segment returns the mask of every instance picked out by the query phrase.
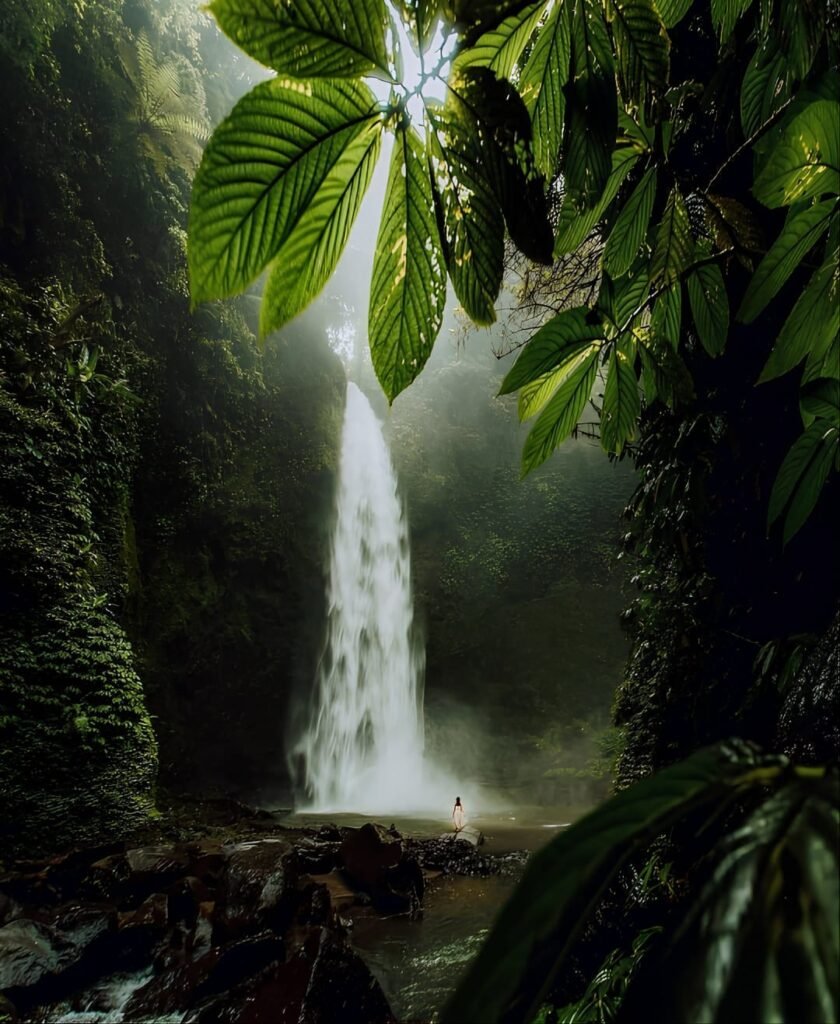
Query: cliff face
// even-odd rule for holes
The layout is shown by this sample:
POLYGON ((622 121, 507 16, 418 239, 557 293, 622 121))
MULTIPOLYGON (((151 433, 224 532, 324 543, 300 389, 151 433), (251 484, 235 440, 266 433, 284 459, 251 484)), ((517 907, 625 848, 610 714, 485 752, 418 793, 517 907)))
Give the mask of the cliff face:
POLYGON ((130 832, 152 811, 160 748, 161 779, 176 785, 254 786, 254 764, 277 766, 276 784, 285 772, 281 741, 286 703, 295 672, 310 672, 316 641, 307 630, 320 608, 320 532, 341 409, 343 370, 322 339, 287 335, 258 348, 248 299, 189 312, 184 251, 190 177, 202 128, 254 75, 191 3, 121 4, 34 3, 11 11, 0 40, 1 134, 5 142, 0 181, 0 431, 4 451, 0 484, 0 803, 4 852, 51 848, 130 832), (170 83, 165 102, 191 114, 189 132, 165 131, 144 106, 159 77, 170 83))

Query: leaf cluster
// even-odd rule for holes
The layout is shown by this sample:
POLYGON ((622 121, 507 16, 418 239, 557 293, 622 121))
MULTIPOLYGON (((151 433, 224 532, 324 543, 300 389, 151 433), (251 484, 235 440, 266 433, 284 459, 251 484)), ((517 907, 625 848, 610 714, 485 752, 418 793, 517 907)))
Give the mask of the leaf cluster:
MULTIPOLYGON (((840 187, 840 110, 834 73, 826 70, 831 39, 824 12, 784 1, 597 0, 387 5, 384 0, 296 4, 255 0, 215 0, 212 10, 230 37, 279 76, 243 99, 211 139, 195 182, 190 231, 190 268, 194 302, 233 294, 269 268, 260 326, 265 334, 290 320, 324 287, 345 246, 386 130, 395 136, 387 194, 376 247, 369 314, 369 335, 374 368, 391 402, 424 366, 441 324, 447 277, 467 314, 478 324, 492 323, 503 274, 505 232, 530 259, 549 260, 577 250, 596 228, 604 233, 599 297, 586 311, 561 311, 553 321, 554 351, 549 357, 542 328, 524 348, 501 392, 522 391, 521 417, 539 415, 523 450, 523 473, 542 463, 575 428, 597 382, 602 385, 596 407, 604 449, 619 456, 635 441, 643 402, 679 403, 688 376, 680 349, 689 337, 715 359, 724 349, 735 319, 747 323, 757 318, 812 253, 823 252, 811 281, 784 322, 761 379, 776 377, 806 360, 806 379, 837 378, 837 257, 840 187), (691 16, 700 19, 713 49, 743 54, 738 144, 720 145, 725 123, 712 122, 718 158, 704 184, 680 153, 697 128, 696 97, 713 106, 715 83, 683 77, 678 54, 691 16), (455 49, 443 103, 426 101, 419 120, 409 101, 444 70, 431 42, 439 20, 455 49), (417 87, 404 86, 396 20, 404 24, 425 74, 417 87), (764 253, 757 205, 790 210, 782 233, 764 253), (716 186, 753 151, 752 195, 721 193, 716 186), (733 315, 732 261, 755 271, 733 315), (390 100, 378 103, 364 80, 376 77, 391 84, 390 100), (562 194, 559 217, 552 221, 548 195, 562 194)), ((771 503, 770 522, 784 515, 786 541, 805 520, 837 455, 837 421, 829 418, 813 460, 817 427, 789 456, 771 503)))

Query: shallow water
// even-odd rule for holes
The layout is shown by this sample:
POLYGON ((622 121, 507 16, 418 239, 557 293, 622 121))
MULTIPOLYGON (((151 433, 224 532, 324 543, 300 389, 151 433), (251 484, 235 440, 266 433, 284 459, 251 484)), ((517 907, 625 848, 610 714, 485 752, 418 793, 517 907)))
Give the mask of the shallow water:
POLYGON ((406 916, 383 918, 366 915, 356 919, 350 940, 379 981, 397 1019, 405 1024, 434 1021, 464 969, 476 954, 499 909, 515 885, 514 879, 492 876, 484 879, 452 877, 439 879, 431 883, 426 894, 422 918, 412 921, 406 916))
MULTIPOLYGON (((353 919, 351 942, 379 981, 398 1020, 404 1024, 428 1024, 435 1021, 465 968, 475 955, 501 907, 515 887, 516 879, 497 876, 478 878, 448 876, 435 879, 427 887, 422 917, 412 921, 407 915, 382 918, 371 911, 348 907, 342 912, 353 919)), ((573 807, 530 807, 503 814, 476 815, 467 822, 486 834, 481 852, 502 854, 518 850, 536 851, 587 810, 573 807)), ((452 830, 447 819, 399 817, 373 818, 350 814, 329 816, 293 815, 288 824, 317 825, 329 822, 340 825, 358 826, 373 819, 389 826, 392 822, 402 834, 425 839, 452 830)))

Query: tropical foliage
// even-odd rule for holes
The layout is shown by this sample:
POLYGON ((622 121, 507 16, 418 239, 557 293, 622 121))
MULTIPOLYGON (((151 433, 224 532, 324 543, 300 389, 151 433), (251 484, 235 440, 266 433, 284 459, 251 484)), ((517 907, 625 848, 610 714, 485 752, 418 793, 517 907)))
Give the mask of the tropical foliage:
POLYGON ((660 935, 642 932, 627 957, 613 956, 592 982, 579 1008, 560 1014, 562 1021, 611 1019, 600 1014, 606 985, 612 986, 620 1022, 648 1019, 653 1005, 662 1021, 754 1020, 835 1020, 840 990, 838 922, 838 776, 820 769, 798 768, 781 757, 764 755, 749 745, 733 742, 706 749, 616 795, 532 857, 515 896, 510 900, 442 1016, 444 1024, 472 1021, 513 1023, 533 1021, 555 974, 564 964, 602 895, 624 866, 666 829, 693 828, 697 853, 724 820, 724 833, 695 868, 695 895, 660 935))
POLYGON ((770 504, 768 521, 782 520, 787 541, 808 516, 830 471, 838 465, 838 248, 840 234, 840 107, 837 73, 830 67, 837 36, 824 5, 783 0, 581 0, 405 2, 389 8, 383 0, 296 4, 263 0, 215 0, 210 9, 232 39, 278 74, 239 103, 209 143, 194 189, 189 252, 193 299, 197 302, 234 294, 268 269, 261 330, 276 330, 320 291, 342 254, 386 130, 394 136, 388 192, 375 252, 369 316, 371 353, 379 378, 390 401, 422 371, 440 326, 447 278, 467 314, 478 324, 491 323, 502 279, 504 230, 526 256, 546 263, 578 248, 594 231, 603 244, 602 274, 595 304, 562 311, 526 344, 501 391, 524 390, 523 417, 537 416, 524 450, 523 471, 539 466, 574 429, 598 381, 601 444, 617 455, 635 440, 642 403, 678 403, 686 346, 699 345, 714 359, 753 321, 777 335, 760 380, 770 380, 804 363, 803 432, 782 464, 770 504), (400 38, 406 34, 422 65, 420 83, 403 82, 400 38), (448 72, 444 101, 422 100, 431 82, 448 72), (787 214, 769 248, 762 237, 778 210, 787 214), (387 81, 389 98, 378 101, 369 83, 387 81))

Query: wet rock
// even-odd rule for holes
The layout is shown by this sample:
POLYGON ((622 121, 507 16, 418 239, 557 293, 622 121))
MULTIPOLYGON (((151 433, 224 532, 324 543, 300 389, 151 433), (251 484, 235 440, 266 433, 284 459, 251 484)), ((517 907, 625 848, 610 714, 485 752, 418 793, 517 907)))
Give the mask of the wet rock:
POLYGON ((393 1024, 394 1020, 380 986, 359 956, 336 938, 329 929, 312 929, 288 961, 274 964, 189 1012, 182 1024, 393 1024))
POLYGON ((224 877, 225 894, 220 916, 225 938, 236 937, 267 924, 279 932, 290 922, 297 904, 296 888, 298 878, 290 843, 279 839, 265 839, 238 844, 231 849, 224 877))
POLYGON ((294 856, 297 867, 301 873, 314 874, 326 874, 338 866, 341 860, 341 853, 342 845, 341 838, 335 839, 326 839, 319 836, 313 837, 303 837, 295 846, 294 856))
POLYGON ((6 893, 0 892, 0 926, 1 926, 21 916, 23 912, 23 906, 12 897, 6 893))
POLYGON ((368 823, 358 829, 346 830, 340 852, 343 874, 352 886, 368 894, 376 908, 387 913, 397 913, 416 910, 423 896, 424 886, 422 871, 416 860, 405 853, 403 840, 400 834, 373 823, 368 823))
POLYGON ((153 893, 136 909, 124 912, 119 914, 118 925, 119 929, 143 928, 155 932, 161 933, 165 931, 168 923, 168 896, 164 893, 153 893))
POLYGON ((355 885, 372 894, 380 884, 385 872, 399 863, 403 854, 402 840, 395 837, 380 825, 367 823, 358 829, 347 830, 340 849, 341 864, 344 872, 355 885))
POLYGON ((157 845, 132 849, 98 860, 92 864, 82 887, 82 893, 102 897, 114 903, 141 903, 150 893, 164 891, 188 871, 190 860, 187 850, 180 846, 157 845))
POLYGON ((0 990, 34 989, 80 962, 86 952, 99 938, 113 929, 116 924, 116 913, 114 908, 71 904, 60 908, 45 921, 20 917, 0 929, 0 990))
POLYGON ((247 979, 283 962, 285 953, 284 942, 270 931, 240 940, 220 949, 214 949, 195 961, 182 964, 161 972, 133 994, 124 1011, 125 1021, 152 1021, 176 1011, 184 1011, 206 1002, 235 987, 247 979))
POLYGON ((188 845, 186 849, 190 859, 190 873, 208 884, 216 884, 225 870, 230 850, 222 845, 219 841, 208 840, 188 845))
POLYGON ((33 987, 42 981, 46 976, 57 973, 75 959, 76 949, 59 935, 54 928, 44 923, 25 918, 21 918, 0 928, 0 990, 33 987))

